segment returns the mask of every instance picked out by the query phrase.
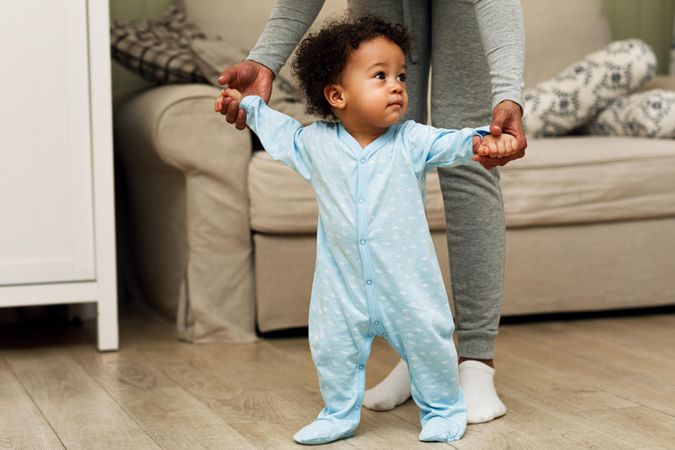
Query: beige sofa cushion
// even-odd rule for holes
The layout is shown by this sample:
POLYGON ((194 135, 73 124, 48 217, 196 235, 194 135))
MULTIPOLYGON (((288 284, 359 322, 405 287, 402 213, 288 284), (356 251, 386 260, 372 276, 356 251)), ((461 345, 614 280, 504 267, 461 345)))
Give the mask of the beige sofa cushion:
POLYGON ((672 200, 675 196, 675 146, 672 140, 619 137, 597 137, 577 136, 529 141, 527 156, 502 168, 502 189, 504 193, 507 227, 521 226, 584 223, 666 217, 675 217, 675 204, 672 200))
MULTIPOLYGON (((655 140, 635 138, 597 137, 567 137, 558 139, 530 140, 526 158, 513 162, 501 169, 501 183, 504 195, 507 226, 514 227, 589 223, 675 216, 675 149, 672 140, 655 140)), ((294 234, 313 233, 316 229, 318 211, 311 187, 290 169, 273 160, 265 152, 257 152, 251 160, 249 171, 251 226, 254 231, 278 234, 294 234)), ((442 198, 436 173, 431 173, 428 180, 427 213, 431 230, 442 230, 445 226, 442 198)))

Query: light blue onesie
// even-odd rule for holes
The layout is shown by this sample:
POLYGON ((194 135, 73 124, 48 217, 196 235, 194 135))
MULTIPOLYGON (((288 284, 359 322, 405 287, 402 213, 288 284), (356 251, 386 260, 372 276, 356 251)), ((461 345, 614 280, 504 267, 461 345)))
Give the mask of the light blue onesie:
POLYGON ((466 406, 458 381, 457 358, 452 337, 454 326, 440 270, 426 219, 424 204, 426 174, 434 167, 449 165, 472 158, 472 136, 488 134, 486 129, 445 130, 408 121, 393 126, 363 149, 340 123, 320 121, 304 128, 297 120, 269 108, 259 97, 251 96, 243 98, 241 106, 247 113, 247 125, 255 132, 270 155, 298 172, 314 188, 319 208, 316 263, 309 317, 309 343, 317 370, 325 406, 315 421, 293 436, 297 442, 308 444, 324 443, 352 435, 358 426, 365 384, 365 366, 374 336, 383 336, 409 365, 412 395, 419 408, 422 427, 420 440, 449 441, 461 438, 466 428, 466 406))

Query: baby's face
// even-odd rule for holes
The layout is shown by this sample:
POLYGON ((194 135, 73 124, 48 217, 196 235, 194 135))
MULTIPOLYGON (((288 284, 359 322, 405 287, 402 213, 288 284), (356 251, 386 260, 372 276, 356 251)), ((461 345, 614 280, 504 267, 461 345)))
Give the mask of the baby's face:
POLYGON ((403 118, 407 109, 408 101, 405 73, 405 57, 400 47, 391 41, 381 36, 362 43, 350 56, 345 67, 341 81, 345 98, 345 106, 344 113, 351 118, 374 127, 385 128, 395 124, 403 118))

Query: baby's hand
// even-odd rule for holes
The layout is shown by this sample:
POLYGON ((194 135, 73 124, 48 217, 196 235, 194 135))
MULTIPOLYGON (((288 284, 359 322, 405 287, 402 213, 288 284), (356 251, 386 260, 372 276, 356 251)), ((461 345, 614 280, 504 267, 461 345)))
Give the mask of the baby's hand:
POLYGON ((518 146, 516 138, 506 133, 502 133, 498 138, 491 135, 484 136, 482 144, 480 145, 476 154, 480 156, 486 156, 494 158, 500 158, 512 155, 516 152, 518 146))
MULTIPOLYGON (((222 110, 227 110, 228 105, 233 102, 238 105, 241 101, 243 99, 243 95, 237 90, 232 88, 222 89, 216 101, 215 107, 215 111, 219 112, 222 110)), ((239 114, 243 114, 243 110, 239 110, 239 114)))

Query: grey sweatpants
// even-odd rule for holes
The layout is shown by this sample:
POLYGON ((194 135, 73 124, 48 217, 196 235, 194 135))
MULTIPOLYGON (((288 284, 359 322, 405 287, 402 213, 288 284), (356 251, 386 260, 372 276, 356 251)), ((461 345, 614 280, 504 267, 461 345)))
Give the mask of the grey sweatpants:
MULTIPOLYGON (((427 91, 431 66, 431 117, 433 126, 448 128, 479 127, 490 123, 493 98, 487 59, 482 45, 473 2, 469 0, 420 0, 416 1, 380 0, 376 2, 365 0, 350 0, 350 8, 357 14, 372 13, 392 22, 405 24, 414 37, 413 51, 407 61, 407 75, 409 95, 409 106, 407 118, 423 123, 427 122, 427 91)), ((505 245, 505 224, 502 199, 497 170, 489 172, 476 162, 438 170, 444 200, 459 357, 491 359, 499 323, 503 285, 505 245)))

